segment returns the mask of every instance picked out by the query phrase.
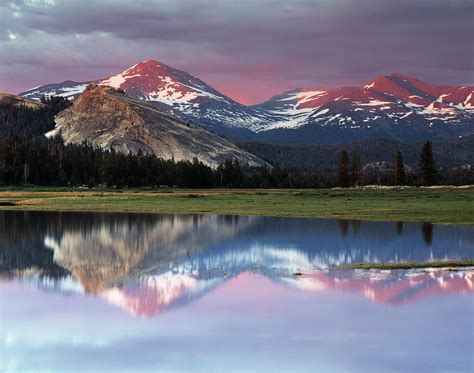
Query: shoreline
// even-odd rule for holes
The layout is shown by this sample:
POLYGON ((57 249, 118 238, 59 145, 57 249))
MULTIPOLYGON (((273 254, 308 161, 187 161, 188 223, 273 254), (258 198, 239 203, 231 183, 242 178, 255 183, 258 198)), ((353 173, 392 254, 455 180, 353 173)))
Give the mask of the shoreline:
POLYGON ((240 215, 278 217, 324 218, 331 219, 406 222, 417 222, 439 224, 454 224, 474 226, 474 187, 398 188, 371 188, 329 189, 229 189, 185 190, 178 189, 156 190, 89 190, 46 188, 15 190, 0 190, 0 211, 38 211, 124 213, 201 214, 240 215))

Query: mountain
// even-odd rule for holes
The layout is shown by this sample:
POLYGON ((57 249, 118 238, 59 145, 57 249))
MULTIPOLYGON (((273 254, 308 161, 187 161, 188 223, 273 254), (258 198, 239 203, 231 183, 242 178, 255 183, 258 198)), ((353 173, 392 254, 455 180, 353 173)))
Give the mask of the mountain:
POLYGON ((49 84, 32 88, 26 91, 19 94, 19 95, 29 99, 36 100, 40 100, 44 96, 58 96, 68 98, 73 98, 77 96, 84 91, 88 84, 92 83, 91 81, 85 82, 79 82, 68 80, 58 83, 49 84))
POLYGON ((387 138, 399 141, 409 142, 428 139, 444 139, 467 135, 474 133, 474 87, 453 87, 432 85, 404 75, 393 74, 376 79, 363 87, 345 87, 327 90, 296 90, 277 96, 262 104, 253 107, 257 110, 264 110, 278 116, 278 120, 260 131, 259 140, 278 141, 283 138, 288 142, 320 142, 324 143, 347 142, 369 138, 387 138))
POLYGON ((205 164, 215 167, 229 158, 238 159, 241 164, 248 164, 252 166, 260 165, 262 161, 255 156, 240 149, 228 141, 210 133, 202 128, 190 124, 158 109, 151 105, 127 94, 122 90, 103 85, 92 84, 74 101, 72 106, 62 111, 55 117, 56 127, 45 135, 49 137, 60 135, 66 143, 81 143, 86 140, 95 146, 114 149, 126 153, 130 152, 135 153, 139 151, 152 154, 164 159, 191 160, 196 157, 205 164))
MULTIPOLYGON (((134 65, 121 73, 93 82, 97 84, 120 88, 144 101, 148 101, 162 110, 232 139, 273 142, 318 143, 348 142, 372 138, 388 138, 399 141, 409 142, 430 139, 445 139, 474 134, 474 87, 456 87, 432 85, 401 74, 394 74, 379 77, 362 87, 345 87, 330 89, 298 89, 278 95, 259 105, 247 106, 238 103, 222 94, 201 80, 187 73, 153 60, 147 60, 134 65)), ((19 95, 37 100, 43 95, 60 95, 64 97, 74 97, 84 90, 88 82, 66 82, 33 88, 19 95)))
POLYGON ((38 100, 44 95, 57 95, 70 98, 76 97, 86 88, 89 83, 94 83, 123 89, 129 94, 151 103, 161 109, 221 134, 234 134, 238 132, 240 137, 244 138, 251 135, 252 123, 260 122, 260 113, 253 109, 240 104, 220 93, 199 79, 187 73, 153 60, 147 60, 132 66, 121 73, 91 82, 79 82, 67 81, 33 88, 19 94, 24 97, 38 100))

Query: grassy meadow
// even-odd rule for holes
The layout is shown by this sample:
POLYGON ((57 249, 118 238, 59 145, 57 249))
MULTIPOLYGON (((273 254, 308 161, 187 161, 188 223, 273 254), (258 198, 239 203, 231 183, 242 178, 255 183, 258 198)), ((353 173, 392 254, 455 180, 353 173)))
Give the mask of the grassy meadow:
POLYGON ((419 188, 367 188, 350 189, 292 190, 283 189, 261 190, 181 190, 173 189, 127 190, 48 188, 0 189, 0 210, 48 211, 83 211, 157 213, 191 213, 274 216, 312 217, 346 219, 408 221, 419 221, 437 223, 474 225, 474 187, 457 188, 453 187, 419 188))

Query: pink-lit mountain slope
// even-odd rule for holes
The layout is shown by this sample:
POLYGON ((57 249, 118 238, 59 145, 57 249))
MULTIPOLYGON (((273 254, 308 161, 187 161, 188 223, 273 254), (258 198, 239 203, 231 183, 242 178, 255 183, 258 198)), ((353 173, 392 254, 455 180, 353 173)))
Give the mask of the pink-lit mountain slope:
MULTIPOLYGON (((361 87, 345 87, 329 89, 298 89, 278 95, 259 105, 245 106, 222 94, 201 80, 187 73, 153 60, 148 60, 139 63, 116 75, 96 80, 95 83, 123 89, 129 94, 149 102, 163 110, 223 135, 236 139, 265 140, 277 142, 342 142, 373 138, 389 138, 401 141, 418 141, 428 139, 445 139, 474 134, 474 87, 461 87, 433 85, 399 74, 381 76, 361 87)), ((84 90, 88 82, 67 81, 34 88, 21 93, 23 97, 38 99, 45 95, 59 95, 73 98, 84 90)))

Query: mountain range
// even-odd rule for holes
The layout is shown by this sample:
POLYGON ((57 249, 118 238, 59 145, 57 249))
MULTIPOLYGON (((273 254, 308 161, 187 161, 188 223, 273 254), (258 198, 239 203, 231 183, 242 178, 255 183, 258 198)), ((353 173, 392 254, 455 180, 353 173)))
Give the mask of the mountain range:
POLYGON ((21 93, 23 97, 38 100, 43 96, 56 95, 71 98, 77 97, 91 83, 119 88, 142 101, 147 101, 161 110, 231 139, 284 143, 336 143, 375 138, 387 138, 398 141, 407 142, 454 138, 474 134, 474 87, 461 87, 433 85, 399 73, 381 76, 361 87, 344 87, 329 89, 298 89, 275 96, 262 104, 245 106, 224 95, 201 80, 187 73, 153 60, 147 60, 134 65, 118 74, 88 82, 67 81, 33 88, 21 93))

